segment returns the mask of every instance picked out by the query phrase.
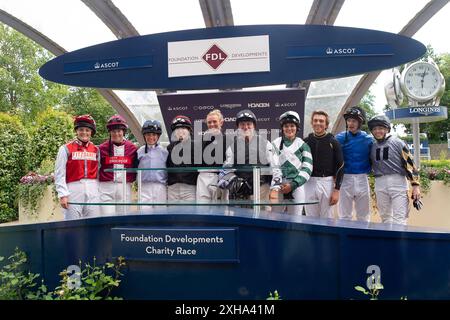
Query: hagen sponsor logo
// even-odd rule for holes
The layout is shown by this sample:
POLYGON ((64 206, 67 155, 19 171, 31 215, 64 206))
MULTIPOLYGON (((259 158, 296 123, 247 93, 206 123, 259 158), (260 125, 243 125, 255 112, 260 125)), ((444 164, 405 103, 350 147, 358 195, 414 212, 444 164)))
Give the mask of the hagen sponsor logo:
POLYGON ((334 48, 328 47, 326 50, 326 54, 329 55, 342 55, 355 54, 356 48, 334 48))
POLYGON ((270 103, 266 102, 250 102, 252 103, 248 103, 248 107, 251 108, 266 108, 270 107, 270 103))
POLYGON ((442 110, 438 107, 417 107, 413 108, 409 108, 409 113, 411 114, 415 114, 415 113, 427 116, 428 115, 432 113, 438 113, 442 110))
POLYGON ((202 56, 203 60, 215 70, 227 59, 228 55, 221 49, 215 44, 202 56))
POLYGON ((117 60, 116 62, 100 63, 98 62, 94 64, 94 69, 98 70, 105 69, 110 69, 119 67, 119 63, 117 60))

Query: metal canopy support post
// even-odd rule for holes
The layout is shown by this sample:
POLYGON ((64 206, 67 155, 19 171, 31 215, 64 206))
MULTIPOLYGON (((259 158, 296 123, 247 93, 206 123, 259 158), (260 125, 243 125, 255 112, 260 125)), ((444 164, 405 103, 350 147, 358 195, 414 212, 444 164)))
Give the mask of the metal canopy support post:
MULTIPOLYGON (((346 0, 314 0, 312 4, 307 18, 305 24, 326 25, 333 25, 345 1, 346 0)), ((288 88, 303 88, 305 91, 305 96, 307 96, 311 81, 307 80, 294 83, 289 83, 285 86, 288 88)))
MULTIPOLYGON (((420 124, 418 119, 414 119, 414 121, 412 124, 413 141, 414 149, 414 162, 418 169, 420 168, 420 124)), ((412 107, 417 107, 418 105, 417 101, 412 101, 412 107)))
POLYGON ((230 0, 199 0, 200 5, 206 27, 232 26, 234 24, 231 6, 230 0))
POLYGON ((261 168, 259 167, 254 167, 253 170, 253 194, 254 212, 255 216, 259 215, 260 209, 260 186, 261 168))
POLYGON ((126 176, 127 172, 126 170, 124 171, 120 171, 123 172, 122 180, 122 184, 123 190, 122 189, 123 195, 123 201, 121 201, 125 204, 122 206, 122 214, 125 214, 126 210, 125 207, 126 209, 125 203, 127 202, 127 183, 126 176))
MULTIPOLYGON (((381 72, 379 71, 374 71, 363 75, 342 107, 340 112, 337 117, 331 132, 336 133, 345 129, 345 123, 343 116, 347 108, 358 104, 373 83, 378 77, 381 72)), ((437 13, 450 1, 448 0, 431 0, 403 27, 399 34, 404 36, 411 37, 417 32, 437 13)))
MULTIPOLYGON (((24 22, 23 21, 0 9, 0 21, 21 33, 52 53, 57 56, 61 55, 67 52, 64 48, 40 32, 24 22)), ((110 89, 96 89, 111 105, 117 112, 125 116, 128 123, 133 134, 140 143, 143 143, 143 138, 140 132, 140 123, 122 100, 110 89)))
POLYGON ((417 121, 412 124, 413 139, 414 149, 414 162, 418 169, 420 168, 420 125, 418 121, 417 121))
POLYGON ((82 0, 83 3, 100 18, 105 25, 111 30, 118 39, 122 39, 128 37, 139 36, 139 33, 136 29, 123 13, 114 5, 113 1, 109 0, 82 0))
POLYGON ((138 203, 141 203, 142 201, 142 197, 141 193, 142 187, 142 172, 143 171, 139 170, 137 172, 137 184, 138 190, 137 199, 138 203))

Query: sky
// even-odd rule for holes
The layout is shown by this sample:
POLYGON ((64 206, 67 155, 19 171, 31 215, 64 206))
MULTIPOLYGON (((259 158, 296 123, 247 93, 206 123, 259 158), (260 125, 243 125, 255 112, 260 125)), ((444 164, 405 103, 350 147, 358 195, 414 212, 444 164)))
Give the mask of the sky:
MULTIPOLYGON (((104 42, 115 40, 114 34, 79 0, 41 0, 37 1, 27 0, 0 0, 0 9, 7 11, 43 33, 69 51, 104 42)), ((145 34, 205 27, 198 0, 113 0, 114 4, 118 7, 141 34, 145 34)), ((398 33, 417 12, 427 4, 428 0, 346 0, 334 25, 365 28, 398 33)), ((304 24, 313 0, 230 0, 235 25, 268 24, 304 24)), ((450 38, 448 34, 450 27, 450 3, 427 23, 413 38, 433 47, 437 53, 450 52, 450 38)), ((390 70, 382 72, 371 91, 376 96, 375 109, 381 112, 386 102, 384 91, 385 84, 391 80, 392 74, 390 70)))

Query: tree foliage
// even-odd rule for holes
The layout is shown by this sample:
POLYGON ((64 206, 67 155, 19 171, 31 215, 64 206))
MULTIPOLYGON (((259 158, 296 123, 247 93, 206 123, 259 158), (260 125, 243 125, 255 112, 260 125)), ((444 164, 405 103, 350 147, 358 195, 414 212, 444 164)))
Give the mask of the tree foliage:
POLYGON ((37 114, 49 106, 56 106, 67 93, 68 91, 67 87, 44 80, 38 73, 39 67, 52 58, 51 54, 21 34, 0 23, 0 111, 19 116, 26 127, 34 124, 34 121, 37 114))
POLYGON ((12 116, 4 113, 0 113, 0 131, 2 135, 2 142, 0 146, 0 223, 15 220, 17 217, 17 191, 19 180, 26 172, 28 165, 29 136, 17 116, 12 116))
POLYGON ((31 132, 31 143, 30 150, 32 157, 30 157, 30 170, 35 171, 40 167, 42 162, 46 159, 50 159, 55 160, 59 147, 74 137, 73 121, 70 115, 62 111, 58 111, 51 108, 48 108, 37 115, 36 125, 31 132))
POLYGON ((75 115, 90 114, 95 119, 97 128, 97 133, 92 139, 94 143, 99 144, 109 137, 106 127, 107 120, 116 113, 115 111, 100 94, 96 90, 87 88, 71 88, 69 94, 62 99, 62 109, 69 114, 75 115))
POLYGON ((47 81, 41 77, 38 72, 39 68, 53 57, 53 55, 20 33, 5 25, 0 23, 0 130, 3 140, 0 146, 0 158, 1 162, 0 173, 0 222, 10 221, 17 218, 17 190, 20 178, 26 174, 28 170, 37 171, 44 160, 56 157, 58 147, 73 137, 73 116, 89 113, 96 119, 98 128, 97 135, 93 138, 94 143, 99 143, 108 137, 105 126, 107 119, 116 112, 95 89, 73 88, 47 81), (32 141, 30 145, 29 135, 32 141))
POLYGON ((116 112, 108 103, 95 89, 70 87, 54 83, 43 79, 38 72, 39 68, 54 56, 49 52, 18 32, 0 23, 0 111, 19 116, 25 127, 30 128, 36 126, 37 115, 45 110, 51 108, 64 111, 73 116, 83 114, 91 114, 97 122, 98 129, 94 142, 98 143, 108 137, 105 126, 107 119, 116 112))
MULTIPOLYGON (((421 129, 421 132, 427 133, 429 140, 433 142, 445 142, 447 139, 446 132, 450 131, 450 117, 448 119, 436 122, 426 123, 420 125, 421 129)), ((439 55, 437 61, 436 61, 445 79, 446 85, 444 93, 442 97, 439 105, 449 107, 450 105, 450 53, 444 53, 446 54, 439 55)))
POLYGON ((375 102, 375 97, 371 92, 369 89, 367 92, 361 100, 358 106, 365 112, 366 118, 367 119, 366 123, 362 126, 362 130, 369 132, 367 121, 372 117, 376 115, 376 112, 374 108, 375 102))

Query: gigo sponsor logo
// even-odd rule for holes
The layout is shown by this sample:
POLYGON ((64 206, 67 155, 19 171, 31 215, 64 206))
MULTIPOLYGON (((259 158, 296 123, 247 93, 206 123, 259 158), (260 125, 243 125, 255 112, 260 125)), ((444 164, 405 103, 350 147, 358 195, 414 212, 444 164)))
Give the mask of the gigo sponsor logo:
POLYGON ((215 44, 202 56, 203 60, 215 70, 227 59, 228 55, 221 49, 215 44))
POLYGON ((117 60, 116 62, 100 63, 99 62, 95 63, 94 68, 95 69, 104 69, 117 68, 119 66, 119 62, 117 60))
POLYGON ((193 110, 213 110, 214 108, 215 107, 211 105, 209 106, 193 106, 193 110))
POLYGON ((351 54, 355 54, 356 48, 334 48, 328 47, 326 50, 326 54, 329 55, 338 55, 351 54))
POLYGON ((255 102, 257 103, 251 102, 253 103, 248 103, 248 107, 251 108, 266 108, 270 107, 270 103, 266 102, 255 102))

